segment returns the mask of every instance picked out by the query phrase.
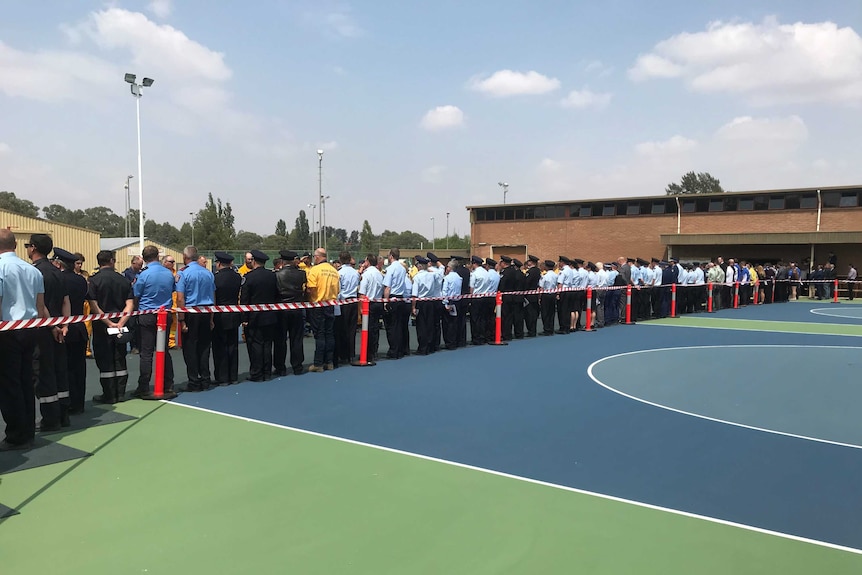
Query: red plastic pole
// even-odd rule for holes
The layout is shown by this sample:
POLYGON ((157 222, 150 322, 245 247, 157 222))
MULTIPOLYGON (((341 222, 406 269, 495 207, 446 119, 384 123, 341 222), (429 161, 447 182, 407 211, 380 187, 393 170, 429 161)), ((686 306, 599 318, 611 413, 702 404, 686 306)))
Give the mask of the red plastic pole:
POLYGON ((632 324, 631 317, 632 292, 632 286, 628 284, 626 292, 626 325, 632 324))
MULTIPOLYGON (((157 314, 157 327, 156 338, 155 361, 154 398, 160 398, 164 397, 164 382, 166 330, 167 326, 167 311, 162 309, 157 314)), ((182 330, 177 329, 178 333, 182 330)))
POLYGON ((588 286, 586 292, 586 296, 587 300, 586 305, 585 327, 585 331, 589 332, 593 330, 591 329, 592 315, 591 309, 592 305, 592 287, 588 286))
POLYGON ((708 307, 707 311, 708 313, 712 313, 714 312, 713 305, 713 283, 709 281, 708 286, 708 307))
POLYGON ((502 346, 509 344, 502 341, 502 292, 497 291, 495 299, 495 341, 490 344, 493 345, 498 345, 502 346))
POLYGON ((670 316, 673 318, 677 317, 676 310, 677 288, 677 284, 673 283, 671 289, 672 294, 671 299, 671 303, 670 316))
POLYGON ((361 332, 360 355, 359 360, 351 363, 354 366, 372 366, 376 363, 372 361, 368 361, 368 337, 370 305, 368 298, 363 296, 360 301, 361 325, 361 332))
POLYGON ((734 309, 738 309, 739 299, 739 283, 738 281, 734 283, 734 300, 733 305, 734 309))
POLYGON ((756 280, 754 284, 753 303, 754 305, 758 305, 759 285, 759 280, 756 280))
POLYGON ((834 297, 833 298, 833 303, 839 303, 838 292, 838 279, 834 279, 834 286, 833 293, 834 297))

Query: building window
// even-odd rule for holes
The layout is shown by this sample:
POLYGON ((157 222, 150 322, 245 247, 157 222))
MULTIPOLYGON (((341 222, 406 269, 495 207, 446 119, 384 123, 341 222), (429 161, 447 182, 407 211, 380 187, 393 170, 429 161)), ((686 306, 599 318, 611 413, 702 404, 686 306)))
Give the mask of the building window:
POLYGON ((602 215, 603 209, 602 205, 597 203, 592 205, 592 209, 591 212, 592 216, 597 217, 602 215))
POLYGON ((787 194, 785 197, 785 204, 784 209, 800 209, 800 196, 797 194, 787 194))
POLYGON ((724 199, 716 199, 714 198, 709 200, 709 204, 708 211, 711 212, 719 212, 723 211, 724 207, 724 199))
POLYGON ((640 204, 636 202, 629 202, 626 207, 626 215, 630 216, 633 215, 639 215, 641 212, 640 208, 640 204))
POLYGON ((579 211, 579 217, 588 217, 592 216, 592 209, 590 205, 581 205, 579 211))
POLYGON ((842 193, 840 200, 840 207, 858 207, 858 194, 854 193, 842 193))
POLYGON ((768 209, 773 210, 780 210, 785 209, 785 196, 770 196, 768 202, 768 209))
POLYGON ((546 218, 562 218, 566 217, 566 207, 561 205, 550 205, 546 207, 546 218))
POLYGON ((693 199, 691 200, 684 200, 681 202, 682 206, 682 213, 694 213, 696 209, 696 203, 693 199))
POLYGON ((605 216, 612 216, 616 215, 616 208, 614 204, 604 204, 602 208, 602 215, 605 216))
POLYGON ((569 206, 569 211, 570 217, 579 217, 580 213, 581 205, 579 204, 573 204, 569 206))
POLYGON ((544 206, 536 206, 534 209, 534 218, 537 219, 541 219, 545 218, 545 211, 546 211, 544 206))
POLYGON ((754 197, 754 209, 758 211, 763 210, 767 210, 769 205, 769 200, 767 196, 763 195, 759 195, 754 197))
POLYGON ((754 198, 740 198, 738 202, 738 207, 739 211, 750 211, 754 209, 754 198))
POLYGON ((515 211, 515 219, 518 220, 524 220, 525 218, 525 210, 522 208, 517 208, 515 211))
POLYGON ((723 211, 730 212, 737 211, 738 202, 736 197, 729 197, 724 199, 724 207, 723 211))
POLYGON ((817 208, 817 196, 814 194, 806 194, 801 197, 800 202, 800 208, 807 209, 812 209, 817 208))
POLYGON ((514 209, 506 209, 501 211, 505 212, 504 213, 504 215, 503 219, 508 220, 514 220, 514 209))
POLYGON ((839 207, 840 203, 840 199, 841 195, 837 192, 825 192, 821 194, 822 204, 822 208, 834 208, 839 207))
POLYGON ((662 201, 657 202, 653 202, 651 207, 650 214, 666 214, 666 203, 662 201))

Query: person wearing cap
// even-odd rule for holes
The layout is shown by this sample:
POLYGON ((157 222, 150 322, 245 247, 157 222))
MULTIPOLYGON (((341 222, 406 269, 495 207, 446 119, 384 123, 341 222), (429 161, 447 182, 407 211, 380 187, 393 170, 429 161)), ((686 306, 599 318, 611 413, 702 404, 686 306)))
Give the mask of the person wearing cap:
POLYGON ((545 260, 542 264, 544 272, 540 277, 537 289, 541 292, 539 298, 539 304, 541 313, 543 328, 541 335, 546 336, 550 336, 554 334, 556 307, 557 306, 558 286, 558 275, 555 269, 555 263, 551 260, 545 260))
MULTIPOLYGON (((69 414, 78 414, 84 411, 86 384, 86 351, 88 340, 87 330, 83 322, 69 324, 65 339, 66 353, 66 364, 70 403, 69 414)), ((70 316, 83 316, 88 289, 88 281, 76 272, 76 264, 79 254, 74 254, 60 248, 54 247, 54 253, 55 259, 61 262, 63 267, 61 275, 65 283, 70 303, 70 316)))
POLYGON ((442 292, 442 333, 444 345, 447 350, 458 349, 458 330, 461 311, 461 298, 462 278, 456 270, 460 265, 457 259, 450 259, 446 267, 447 272, 443 279, 442 292))
POLYGON ((658 315, 661 319, 668 317, 670 309, 670 304, 672 297, 672 289, 673 284, 677 283, 676 268, 672 262, 668 262, 663 267, 661 274, 662 289, 658 315))
MULTIPOLYGON (((469 305, 469 300, 463 298, 454 302, 456 309, 456 347, 466 347, 467 343, 467 313, 469 305)), ((461 296, 469 295, 470 291, 470 271, 467 266, 463 257, 450 255, 450 262, 454 261, 456 265, 454 269, 461 279, 461 296)))
POLYGON ((432 252, 427 252, 425 257, 428 259, 428 263, 426 266, 426 270, 431 273, 436 273, 443 277, 446 272, 446 267, 442 265, 439 258, 432 252))
POLYGON ((406 270, 400 260, 400 248, 391 248, 387 257, 388 263, 383 281, 383 298, 389 300, 384 306, 384 323, 389 349, 387 353, 387 359, 400 359, 409 353, 409 335, 408 326, 411 307, 403 300, 411 295, 412 286, 409 282, 406 270))
POLYGON ((588 286, 589 278, 589 273, 585 265, 585 260, 578 258, 572 259, 572 266, 574 274, 573 288, 576 290, 573 293, 573 307, 571 315, 570 331, 572 332, 585 329, 580 325, 583 318, 585 321, 586 299, 586 290, 588 286))
MULTIPOLYGON (((132 286, 138 309, 142 312, 148 311, 152 312, 161 309, 170 309, 173 301, 173 296, 176 286, 173 273, 162 265, 159 260, 159 248, 148 244, 141 253, 146 267, 132 286)), ((150 382, 153 371, 153 359, 156 345, 157 327, 157 313, 147 313, 137 316, 141 339, 140 358, 140 369, 137 388, 132 394, 136 397, 144 397, 150 393, 150 382)), ((173 392, 174 378, 173 361, 170 353, 164 353, 164 392, 173 392)), ((168 314, 166 330, 170 329, 174 314, 168 314)))
POLYGON ((383 275, 378 268, 378 255, 369 253, 366 257, 358 291, 359 295, 370 300, 369 305, 369 315, 367 353, 367 361, 376 361, 379 348, 380 322, 383 318, 384 306, 383 302, 375 301, 383 298, 383 275))
MULTIPOLYGON (((356 354, 356 336, 358 320, 358 303, 351 303, 339 305, 339 314, 334 317, 335 353, 333 362, 335 367, 342 365, 349 365, 353 360, 356 354)), ((354 267, 352 255, 347 251, 343 251, 338 255, 342 266, 338 269, 339 281, 339 291, 337 299, 343 301, 357 298, 360 281, 360 276, 354 267)))
MULTIPOLYGON (((526 303, 523 309, 524 321, 526 332, 526 337, 537 337, 537 324, 540 311, 538 294, 534 293, 523 296, 526 303)), ((539 258, 533 255, 528 255, 525 265, 526 269, 523 285, 523 290, 529 292, 534 292, 538 290, 539 282, 542 276, 541 272, 538 267, 539 258)))
POLYGON ((498 290, 502 293, 501 322, 501 339, 504 341, 511 341, 516 312, 517 302, 517 296, 510 296, 509 293, 517 290, 518 280, 515 275, 519 272, 512 266, 512 257, 505 255, 501 255, 499 264, 500 268, 500 278, 498 290))
MULTIPOLYGON (((131 320, 131 315, 93 321, 93 351, 103 393, 93 397, 94 403, 112 404, 124 400, 128 377, 126 343, 122 331, 131 320), (108 334, 108 328, 121 330, 117 335, 108 334)), ((87 296, 91 312, 95 314, 124 313, 131 313, 135 306, 133 287, 125 275, 117 272, 114 251, 102 250, 97 255, 99 271, 91 276, 87 296)))
MULTIPOLYGON (((29 449, 35 437, 35 406, 33 386, 33 356, 36 343, 36 331, 31 329, 0 331, 0 412, 6 425, 5 437, 0 443, 0 451, 29 449)), ((10 229, 0 229, 0 321, 23 320, 50 317, 44 303, 44 279, 41 273, 16 255, 16 237, 10 229)))
POLYGON ((569 334, 571 325, 571 316, 574 308, 573 303, 573 284, 575 280, 575 273, 571 266, 571 260, 566 256, 559 256, 558 261, 562 264, 557 275, 557 283, 558 287, 557 304, 558 327, 557 334, 569 334))
POLYGON ((414 260, 418 271, 413 279, 412 294, 412 314, 416 321, 416 329, 418 344, 416 355, 427 355, 434 352, 432 340, 436 332, 435 327, 435 321, 438 317, 436 310, 439 301, 419 301, 428 298, 440 297, 442 286, 439 275, 426 269, 429 263, 428 259, 422 256, 416 256, 414 260))
MULTIPOLYGON (((438 275, 440 280, 440 290, 442 293, 442 283, 447 272, 447 268, 434 253, 429 251, 425 254, 429 262, 426 266, 426 271, 433 273, 438 275)), ((438 349, 441 341, 443 325, 442 326, 444 310, 442 302, 438 301, 437 305, 434 328, 434 335, 432 339, 435 351, 438 349)))
MULTIPOLYGON (((315 348, 313 364, 308 368, 308 372, 321 372, 334 369, 335 340, 334 329, 334 305, 325 305, 307 310, 315 339, 315 348)), ((340 278, 337 270, 328 262, 326 250, 320 246, 313 254, 314 265, 307 273, 307 286, 309 301, 314 303, 329 302, 337 299, 340 289, 340 278)))
MULTIPOLYGON (((273 344, 275 329, 278 319, 276 311, 262 311, 260 312, 243 312, 243 325, 246 330, 246 345, 250 363, 248 380, 254 382, 266 381, 272 378, 273 358, 273 344)), ((276 303, 279 298, 276 275, 266 268, 266 262, 270 257, 260 250, 252 250, 252 269, 244 275, 240 295, 240 304, 247 305, 276 303)))
MULTIPOLYGON (((64 342, 68 329, 68 325, 60 327, 50 327, 36 328, 37 346, 34 358, 38 362, 36 393, 39 399, 42 418, 41 431, 54 431, 70 424, 68 414, 70 402, 68 387, 66 349, 64 342)), ((32 234, 29 244, 25 244, 28 255, 33 264, 43 275, 45 294, 45 305, 51 317, 68 317, 70 313, 70 303, 67 288, 59 270, 46 257, 53 249, 53 241, 48 234, 32 234)))
MULTIPOLYGON (((239 338, 238 329, 242 320, 240 312, 213 313, 212 345, 213 359, 213 372, 214 382, 218 385, 225 385, 238 383, 238 344, 239 338)), ((238 304, 240 291, 243 277, 233 267, 234 256, 222 251, 216 251, 214 255, 216 262, 216 271, 214 275, 215 293, 214 299, 216 305, 222 306, 229 305, 234 306, 238 304)))
MULTIPOLYGON (((211 327, 212 313, 191 313, 177 312, 179 329, 182 334, 182 352, 186 367, 188 382, 186 391, 194 392, 207 390, 212 385, 210 366, 212 336, 211 327)), ((177 308, 214 305, 215 289, 214 274, 199 263, 199 256, 196 246, 188 245, 183 250, 184 269, 180 273, 176 285, 177 308)))
MULTIPOLYGON (((495 309, 496 305, 495 297, 489 297, 483 303, 485 314, 485 322, 486 330, 485 334, 486 340, 490 342, 495 341, 496 335, 495 309)), ((500 273, 500 263, 492 258, 485 258, 485 267, 487 271, 490 284, 490 289, 489 293, 495 294, 499 291, 500 273)))
MULTIPOLYGON (((300 376, 303 372, 304 354, 303 341, 305 321, 305 312, 304 308, 278 310, 278 321, 276 325, 273 348, 273 375, 280 377, 287 375, 287 354, 290 349, 290 364, 294 374, 300 376)), ((301 303, 306 301, 306 293, 307 277, 306 272, 298 268, 299 261, 298 254, 290 250, 281 250, 279 254, 283 263, 283 267, 275 272, 279 295, 278 303, 301 303)))
POLYGON ((473 345, 483 345, 488 342, 486 338, 487 330, 487 322, 489 318, 487 311, 489 302, 492 310, 494 303, 493 299, 483 295, 491 292, 491 285, 487 270, 484 266, 484 261, 481 257, 474 255, 471 258, 470 294, 475 297, 469 299, 469 304, 471 335, 471 341, 473 345))
POLYGON ((307 272, 312 266, 312 256, 311 252, 305 251, 299 258, 298 269, 307 272))

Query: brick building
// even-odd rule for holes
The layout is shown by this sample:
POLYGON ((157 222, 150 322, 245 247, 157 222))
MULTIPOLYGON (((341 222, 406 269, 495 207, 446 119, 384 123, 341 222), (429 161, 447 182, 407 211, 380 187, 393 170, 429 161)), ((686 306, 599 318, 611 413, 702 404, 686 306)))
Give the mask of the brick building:
POLYGON ((838 255, 839 273, 845 272, 847 263, 862 262, 862 186, 792 189, 675 196, 657 196, 517 204, 469 206, 472 253, 485 257, 509 256, 522 258, 528 253, 555 260, 560 254, 587 260, 609 262, 620 256, 664 259, 675 256, 685 261, 706 261, 719 255, 758 262, 783 260, 825 262, 830 251, 838 255))

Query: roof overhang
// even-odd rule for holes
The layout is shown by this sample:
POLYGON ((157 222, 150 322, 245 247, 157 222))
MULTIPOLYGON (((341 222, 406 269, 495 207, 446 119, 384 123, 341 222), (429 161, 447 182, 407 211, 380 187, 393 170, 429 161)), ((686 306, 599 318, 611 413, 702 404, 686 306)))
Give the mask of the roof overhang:
POLYGON ((662 244, 669 246, 708 245, 799 245, 822 244, 862 244, 862 232, 801 232, 797 233, 750 233, 728 234, 664 234, 660 236, 662 244))

